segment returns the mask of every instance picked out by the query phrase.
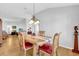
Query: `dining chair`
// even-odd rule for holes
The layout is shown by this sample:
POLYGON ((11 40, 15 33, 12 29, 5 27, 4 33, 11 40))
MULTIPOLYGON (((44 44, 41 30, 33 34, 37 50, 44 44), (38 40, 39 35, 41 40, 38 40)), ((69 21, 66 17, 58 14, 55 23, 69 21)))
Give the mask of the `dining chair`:
POLYGON ((2 31, 2 39, 4 40, 8 38, 8 35, 6 31, 2 31))
POLYGON ((57 56, 59 54, 57 52, 59 47, 59 43, 60 33, 55 33, 54 37, 53 38, 53 44, 47 43, 46 43, 43 45, 39 47, 39 55, 51 56, 54 55, 52 56, 57 56))
POLYGON ((39 34, 37 35, 41 36, 45 36, 45 31, 39 31, 39 34))
POLYGON ((19 36, 19 41, 20 49, 24 51, 24 55, 26 56, 27 55, 27 51, 33 48, 33 44, 30 43, 26 41, 25 35, 24 35, 20 33, 21 34, 17 36, 19 36))

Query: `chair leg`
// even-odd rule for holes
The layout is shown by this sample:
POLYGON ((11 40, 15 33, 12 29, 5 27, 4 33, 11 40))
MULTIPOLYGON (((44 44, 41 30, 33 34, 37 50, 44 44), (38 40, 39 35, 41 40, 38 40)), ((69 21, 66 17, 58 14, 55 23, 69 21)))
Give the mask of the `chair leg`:
POLYGON ((54 49, 53 57, 54 56, 58 56, 58 48, 54 49))
POLYGON ((43 55, 42 54, 40 50, 39 52, 39 56, 43 55))
POLYGON ((24 52, 24 56, 26 56, 26 49, 24 52))
POLYGON ((58 55, 58 50, 57 48, 56 55, 57 57, 58 55))

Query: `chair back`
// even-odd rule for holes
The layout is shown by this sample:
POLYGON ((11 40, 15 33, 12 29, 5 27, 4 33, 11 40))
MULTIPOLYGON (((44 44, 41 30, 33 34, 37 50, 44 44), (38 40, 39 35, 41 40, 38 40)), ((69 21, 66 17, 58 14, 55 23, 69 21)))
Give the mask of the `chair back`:
POLYGON ((22 34, 20 32, 18 36, 19 42, 20 47, 22 47, 23 42, 21 41, 23 41, 22 34))
POLYGON ((54 37, 53 38, 53 53, 52 54, 56 56, 57 54, 58 46, 59 48, 59 43, 60 33, 55 33, 54 37))
POLYGON ((22 45, 23 49, 27 49, 25 47, 25 40, 26 42, 25 38, 26 40, 25 35, 26 37, 25 33, 22 33, 22 45))
POLYGON ((45 31, 39 31, 39 34, 37 35, 41 36, 45 36, 45 31))
POLYGON ((25 44, 24 46, 25 41, 24 34, 21 33, 18 35, 19 39, 19 44, 21 48, 25 49, 25 44))

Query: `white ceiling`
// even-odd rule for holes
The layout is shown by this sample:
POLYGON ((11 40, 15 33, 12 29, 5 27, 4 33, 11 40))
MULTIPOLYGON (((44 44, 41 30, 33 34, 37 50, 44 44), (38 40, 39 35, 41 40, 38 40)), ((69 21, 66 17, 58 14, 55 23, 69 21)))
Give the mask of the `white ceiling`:
MULTIPOLYGON (((16 19, 29 18, 32 16, 33 12, 33 3, 0 3, 0 16, 2 17, 6 17, 16 19)), ((76 5, 77 3, 76 4, 72 3, 35 3, 35 13, 38 13, 49 8, 63 7, 65 6, 76 5)))

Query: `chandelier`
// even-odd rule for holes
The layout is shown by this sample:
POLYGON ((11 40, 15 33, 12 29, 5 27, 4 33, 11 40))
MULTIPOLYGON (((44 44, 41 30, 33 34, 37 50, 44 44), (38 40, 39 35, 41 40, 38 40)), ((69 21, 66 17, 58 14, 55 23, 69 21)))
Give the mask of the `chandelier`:
POLYGON ((31 19, 29 23, 32 24, 39 24, 39 20, 35 17, 35 3, 33 3, 33 14, 31 19))

